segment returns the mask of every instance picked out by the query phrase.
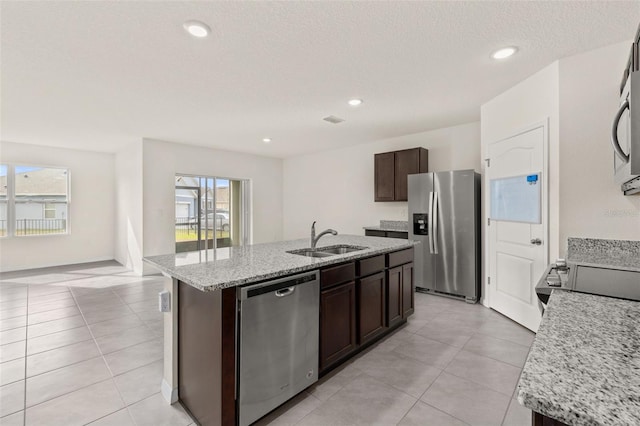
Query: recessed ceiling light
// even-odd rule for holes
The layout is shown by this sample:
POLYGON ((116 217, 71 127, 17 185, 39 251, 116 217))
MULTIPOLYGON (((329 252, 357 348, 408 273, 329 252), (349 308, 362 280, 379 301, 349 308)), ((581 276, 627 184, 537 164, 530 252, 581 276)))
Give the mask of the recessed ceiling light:
POLYGON ((348 101, 348 104, 351 106, 358 106, 362 104, 364 102, 360 99, 352 99, 348 101))
POLYGON ((273 140, 270 138, 264 138, 261 140, 265 143, 269 143, 273 140))
POLYGON ((192 20, 184 23, 184 27, 187 32, 193 36, 199 38, 203 38, 208 36, 211 31, 209 26, 199 21, 192 20))
POLYGON ((508 47, 500 49, 492 53, 492 58, 500 60, 500 59, 504 59, 509 57, 516 53, 518 49, 519 48, 511 46, 513 47, 508 47))

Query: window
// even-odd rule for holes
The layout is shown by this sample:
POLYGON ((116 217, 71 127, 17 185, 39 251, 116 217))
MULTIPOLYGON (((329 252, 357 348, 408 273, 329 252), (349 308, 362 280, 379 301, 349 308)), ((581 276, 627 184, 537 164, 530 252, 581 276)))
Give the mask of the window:
POLYGON ((47 219, 55 219, 56 217, 56 211, 55 204, 51 203, 45 203, 44 208, 44 218, 47 219))
POLYGON ((69 182, 69 169, 16 165, 0 165, 0 196, 0 236, 11 236, 63 234, 68 232, 69 182))

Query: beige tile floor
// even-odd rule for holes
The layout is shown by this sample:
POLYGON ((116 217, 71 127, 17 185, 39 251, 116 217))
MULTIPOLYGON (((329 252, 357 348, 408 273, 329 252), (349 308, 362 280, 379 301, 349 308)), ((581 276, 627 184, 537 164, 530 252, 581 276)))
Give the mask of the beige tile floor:
POLYGON ((137 277, 115 262, 96 263, 1 274, 0 279, 0 425, 34 425, 65 426, 91 424, 120 426, 191 425, 193 421, 179 404, 172 406, 165 403, 160 394, 163 355, 162 316, 157 309, 157 292, 163 288, 163 277, 137 277))
MULTIPOLYGON (((162 315, 157 310, 157 294, 166 278, 135 276, 113 261, 1 274, 0 279, 0 425, 166 425, 187 426, 193 422, 180 405, 167 406, 159 393, 162 371, 162 315)), ((406 326, 323 378, 316 384, 258 422, 262 424, 337 425, 359 424, 372 425, 530 425, 530 412, 519 405, 514 397, 516 383, 534 334, 483 306, 416 293, 416 311, 406 326)))

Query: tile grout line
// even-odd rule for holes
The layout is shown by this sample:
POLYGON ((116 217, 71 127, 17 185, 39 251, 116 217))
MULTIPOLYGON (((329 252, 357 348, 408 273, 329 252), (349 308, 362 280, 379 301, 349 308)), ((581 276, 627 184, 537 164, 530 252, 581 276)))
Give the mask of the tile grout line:
MULTIPOLYGON (((81 313, 83 319, 97 349, 104 364, 112 377, 104 381, 110 380, 113 385, 118 393, 118 395, 124 407, 127 408, 127 411, 130 417, 132 417, 128 410, 128 406, 125 401, 120 390, 115 382, 113 372, 111 368, 105 358, 96 340, 94 335, 89 326, 84 315, 81 310, 76 298, 76 295, 71 292, 75 302, 78 306, 78 309, 81 313)), ((116 410, 106 415, 110 415, 120 410, 116 410)), ((99 419, 95 419, 91 421, 95 421, 99 419)), ((114 291, 110 290, 112 293, 114 291)))
MULTIPOLYGON (((468 423, 460 419, 452 414, 448 413, 437 408, 426 402, 422 401, 422 398, 428 391, 443 373, 451 374, 457 377, 459 377, 451 373, 445 372, 446 368, 452 363, 455 358, 463 349, 463 348, 457 348, 458 350, 445 366, 441 369, 439 374, 421 395, 416 402, 412 407, 413 408, 420 401, 433 408, 450 416, 455 419, 460 421, 466 424, 468 423)), ((478 332, 475 329, 471 337, 472 337, 478 332)), ((454 347, 454 346, 441 342, 439 343, 445 344, 449 346, 454 347)), ((403 418, 408 414, 410 410, 403 416, 403 418)), ((416 336, 416 331, 412 333, 416 336)), ((464 378, 462 379, 469 380, 464 378)), ((438 340, 432 339, 436 341, 438 340)), ((506 417, 506 410, 505 415, 506 417)), ((504 422, 504 416, 503 419, 504 422)), ((447 310, 443 311, 444 312, 447 310)), ((423 337, 425 336, 420 336, 423 337)), ((395 353, 395 348, 394 351, 395 353)), ((507 409, 508 411, 508 406, 507 409)))
MULTIPOLYGON (((98 344, 96 339, 87 323, 90 333, 94 340, 94 342, 97 347, 99 352, 102 356, 104 362, 112 376, 111 378, 118 393, 123 403, 129 417, 136 426, 137 424, 134 418, 129 409, 130 405, 125 401, 119 388, 115 382, 115 377, 111 368, 105 358, 102 350, 98 344)), ((139 317, 138 313, 134 311, 130 308, 128 303, 124 301, 120 295, 114 290, 110 289, 111 293, 115 295, 123 304, 129 308, 136 317, 147 329, 153 336, 153 332, 146 322, 139 317)), ((145 367, 152 364, 158 360, 154 360, 149 363, 135 368, 122 373, 120 374, 125 374, 136 369, 145 367)), ((118 350, 122 350, 134 346, 139 343, 137 343, 118 350)), ((147 341, 141 343, 145 343, 149 341, 157 339, 154 335, 154 338, 147 341)), ((144 398, 139 401, 136 401, 134 404, 144 400, 147 398, 144 398)), ((114 413, 110 413, 110 415, 114 413)), ((99 419, 93 420, 95 421, 99 419)), ((83 318, 84 320, 84 313, 83 318)), ((75 300, 75 294, 74 297, 75 300)))
POLYGON ((27 286, 27 307, 25 324, 24 359, 24 384, 23 407, 23 426, 26 426, 26 422, 27 412, 26 408, 27 398, 27 352, 29 337, 28 325, 29 307, 28 303, 30 286, 27 286))
POLYGON ((139 320, 144 324, 151 333, 152 334, 153 334, 153 330, 149 326, 138 314, 138 312, 133 311, 130 307, 128 303, 123 300, 121 296, 114 291, 113 293, 129 308, 138 319, 139 320))

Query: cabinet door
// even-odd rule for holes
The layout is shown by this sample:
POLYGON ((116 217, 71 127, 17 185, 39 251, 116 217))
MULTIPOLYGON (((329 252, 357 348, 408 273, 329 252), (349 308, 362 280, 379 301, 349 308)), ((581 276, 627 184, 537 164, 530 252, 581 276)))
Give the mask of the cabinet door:
POLYGON ((385 272, 378 273, 358 280, 358 304, 359 308, 358 315, 358 340, 360 344, 365 343, 384 331, 386 322, 385 313, 386 309, 385 304, 385 272))
POLYGON ((387 283, 387 326, 392 327, 402 320, 402 265, 388 270, 387 283))
POLYGON ((320 372, 348 355, 356 349, 356 289, 355 280, 321 292, 320 305, 320 372))
POLYGON ((420 160, 419 149, 404 150, 395 152, 395 201, 407 201, 408 198, 407 179, 408 174, 420 173, 420 160))
POLYGON ((409 263, 402 266, 402 318, 405 319, 409 317, 414 311, 414 267, 413 263, 409 263))
POLYGON ((375 180, 375 194, 374 201, 394 201, 394 160, 395 156, 393 152, 387 153, 375 154, 374 158, 375 180))

